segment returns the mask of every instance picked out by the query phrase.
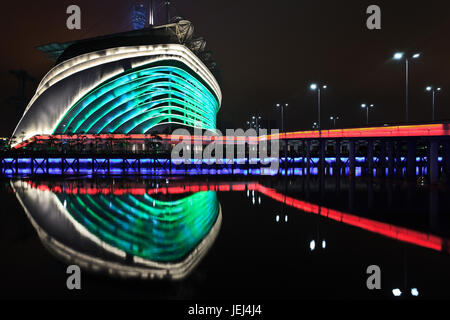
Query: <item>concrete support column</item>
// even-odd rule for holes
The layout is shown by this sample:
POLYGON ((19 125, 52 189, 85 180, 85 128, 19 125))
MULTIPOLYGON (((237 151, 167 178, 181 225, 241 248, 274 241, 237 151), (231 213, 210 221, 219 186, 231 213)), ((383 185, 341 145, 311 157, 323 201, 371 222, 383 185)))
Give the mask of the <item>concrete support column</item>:
POLYGON ((386 160, 386 144, 383 140, 380 144, 380 150, 379 161, 378 168, 379 166, 378 175, 379 176, 385 175, 385 170, 387 161, 386 160))
POLYGON ((335 149, 336 160, 335 165, 335 169, 336 173, 334 174, 340 175, 341 162, 340 159, 341 155, 340 152, 341 146, 341 142, 338 140, 336 140, 335 145, 336 151, 335 149))
POLYGON ((355 161, 356 163, 355 156, 355 141, 351 140, 349 142, 349 175, 350 177, 354 177, 355 175, 355 161))
POLYGON ((439 144, 437 140, 431 140, 430 143, 430 153, 428 161, 429 162, 430 172, 430 182, 431 184, 435 184, 439 182, 439 169, 438 156, 438 152, 439 144))
POLYGON ((368 169, 368 176, 371 177, 373 176, 373 171, 374 165, 373 161, 374 153, 374 144, 372 140, 369 140, 367 144, 367 154, 366 154, 368 169))
POLYGON ((446 141, 444 145, 444 168, 446 175, 447 181, 450 182, 450 141, 446 141))
POLYGON ((395 144, 395 156, 396 160, 395 167, 397 170, 397 174, 403 175, 402 160, 401 162, 402 154, 402 141, 396 141, 395 144))
POLYGON ((319 170, 320 170, 319 174, 321 177, 325 175, 325 150, 326 142, 324 139, 320 139, 319 144, 320 149, 319 160, 319 170))
POLYGON ((388 172, 389 176, 393 176, 394 174, 394 146, 393 142, 388 142, 387 145, 388 168, 388 172))
POLYGON ((285 140, 285 160, 286 166, 287 168, 288 160, 289 156, 288 156, 290 152, 290 147, 289 140, 285 140))
POLYGON ((409 140, 407 144, 407 173, 408 177, 414 177, 416 174, 416 141, 414 140, 409 140))
POLYGON ((311 142, 312 141, 308 140, 306 142, 306 174, 309 175, 310 173, 311 155, 311 142))

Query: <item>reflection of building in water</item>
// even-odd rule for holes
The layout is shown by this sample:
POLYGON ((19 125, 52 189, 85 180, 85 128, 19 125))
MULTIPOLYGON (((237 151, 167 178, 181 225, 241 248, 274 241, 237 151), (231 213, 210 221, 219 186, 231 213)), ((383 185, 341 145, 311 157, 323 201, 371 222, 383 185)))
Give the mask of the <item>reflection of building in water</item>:
POLYGON ((180 279, 185 277, 192 271, 209 249, 217 236, 221 223, 221 210, 215 191, 208 191, 181 195, 175 200, 169 201, 155 198, 145 193, 140 195, 124 194, 96 194, 69 192, 55 193, 49 190, 41 190, 21 181, 16 181, 11 184, 21 204, 43 243, 51 253, 68 263, 78 264, 85 269, 95 271, 102 271, 123 277, 157 278, 180 279))

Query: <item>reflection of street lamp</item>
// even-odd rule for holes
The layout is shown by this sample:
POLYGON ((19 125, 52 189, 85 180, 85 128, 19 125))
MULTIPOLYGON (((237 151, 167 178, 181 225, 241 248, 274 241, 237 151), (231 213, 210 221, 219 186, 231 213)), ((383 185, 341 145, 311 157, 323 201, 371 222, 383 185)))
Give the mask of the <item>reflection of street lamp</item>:
MULTIPOLYGON (((402 295, 402 291, 398 288, 396 288, 392 290, 393 295, 396 297, 398 297, 402 295)), ((417 288, 411 288, 410 292, 411 296, 412 296, 416 297, 419 296, 419 292, 417 288)))
MULTIPOLYGON (((310 243, 310 250, 313 251, 316 249, 316 240, 311 240, 310 243)), ((326 240, 323 239, 321 243, 321 248, 324 249, 326 248, 326 240)))
POLYGON ((409 100, 408 96, 409 92, 408 93, 409 77, 409 59, 416 59, 420 58, 421 54, 420 53, 416 53, 408 57, 402 52, 398 52, 394 54, 393 58, 396 60, 401 60, 405 57, 406 73, 406 98, 405 96, 406 104, 406 122, 410 121, 409 120, 409 113, 408 115, 409 109, 409 100))
POLYGON ((374 104, 370 104, 370 105, 363 103, 362 105, 361 103, 361 108, 366 109, 367 112, 366 117, 366 123, 368 126, 369 122, 369 108, 373 108, 374 106, 374 104))
MULTIPOLYGON (((262 199, 261 201, 261 196, 260 196, 257 191, 256 195, 254 190, 252 190, 252 204, 256 206, 257 205, 261 205, 262 199)), ((247 197, 250 197, 249 190, 247 190, 247 197)))
MULTIPOLYGON (((280 216, 280 215, 277 214, 276 217, 276 222, 280 222, 282 220, 280 216)), ((284 216, 284 219, 283 219, 286 224, 288 221, 288 216, 286 213, 284 216)))
POLYGON ((410 288, 408 284, 408 280, 407 275, 408 277, 407 268, 407 254, 406 247, 403 247, 403 275, 404 277, 403 282, 403 286, 399 288, 399 287, 392 289, 392 293, 395 297, 399 297, 403 294, 402 289, 407 295, 408 289, 411 295, 411 296, 415 297, 419 296, 419 290, 415 287, 410 288))
POLYGON ((310 85, 310 89, 313 91, 316 91, 317 89, 318 95, 318 129, 321 130, 321 110, 321 89, 327 89, 327 85, 319 85, 314 83, 310 85))
POLYGON ((392 290, 393 295, 397 297, 401 296, 402 293, 400 289, 397 288, 392 290))
POLYGON ((313 239, 310 241, 310 245, 309 246, 312 253, 317 248, 322 248, 320 249, 325 250, 327 245, 325 238, 324 240, 321 235, 320 229, 321 213, 321 206, 319 206, 319 208, 317 218, 317 226, 315 238, 313 235, 313 239))
POLYGON ((436 93, 441 91, 441 88, 439 87, 435 89, 433 86, 427 86, 425 90, 432 93, 432 119, 434 122, 435 118, 435 97, 436 93))

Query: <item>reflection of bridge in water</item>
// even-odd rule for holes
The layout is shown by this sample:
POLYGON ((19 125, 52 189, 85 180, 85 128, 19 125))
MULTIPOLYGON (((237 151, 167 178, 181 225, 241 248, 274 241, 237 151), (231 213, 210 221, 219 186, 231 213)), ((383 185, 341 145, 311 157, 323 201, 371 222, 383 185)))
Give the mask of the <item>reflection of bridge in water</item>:
POLYGON ((61 195, 81 197, 90 196, 122 196, 126 195, 136 197, 172 196, 210 192, 244 192, 253 191, 258 192, 276 201, 304 212, 314 214, 347 225, 403 242, 442 252, 450 253, 450 240, 439 236, 363 217, 350 213, 330 208, 289 196, 272 188, 256 182, 220 182, 216 183, 192 182, 172 182, 168 185, 159 184, 152 187, 141 183, 129 182, 125 184, 101 184, 94 186, 74 181, 65 181, 60 184, 52 182, 36 182, 25 180, 23 185, 19 181, 13 184, 16 190, 22 188, 36 190, 42 193, 53 194, 62 199, 61 195))

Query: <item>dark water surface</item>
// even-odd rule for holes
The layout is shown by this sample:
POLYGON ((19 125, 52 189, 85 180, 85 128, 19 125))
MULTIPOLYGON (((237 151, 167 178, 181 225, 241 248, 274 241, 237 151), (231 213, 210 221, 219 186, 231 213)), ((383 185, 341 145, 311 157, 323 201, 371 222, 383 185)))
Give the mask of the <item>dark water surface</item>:
POLYGON ((411 288, 418 288, 419 298, 449 298, 450 276, 450 228, 449 191, 447 186, 428 186, 419 179, 410 181, 382 178, 359 177, 355 178, 329 176, 322 180, 316 176, 306 177, 188 178, 142 178, 41 180, 15 179, 2 181, 0 230, 2 259, 0 264, 2 297, 61 298, 225 299, 252 298, 383 298, 396 299, 391 291, 398 287, 402 292, 402 298, 411 298, 411 288), (71 262, 82 265, 82 291, 69 291, 66 286, 66 268, 71 262), (366 268, 377 264, 381 270, 381 290, 368 290, 366 268), (78 257, 77 261, 66 260, 64 254, 78 257))

